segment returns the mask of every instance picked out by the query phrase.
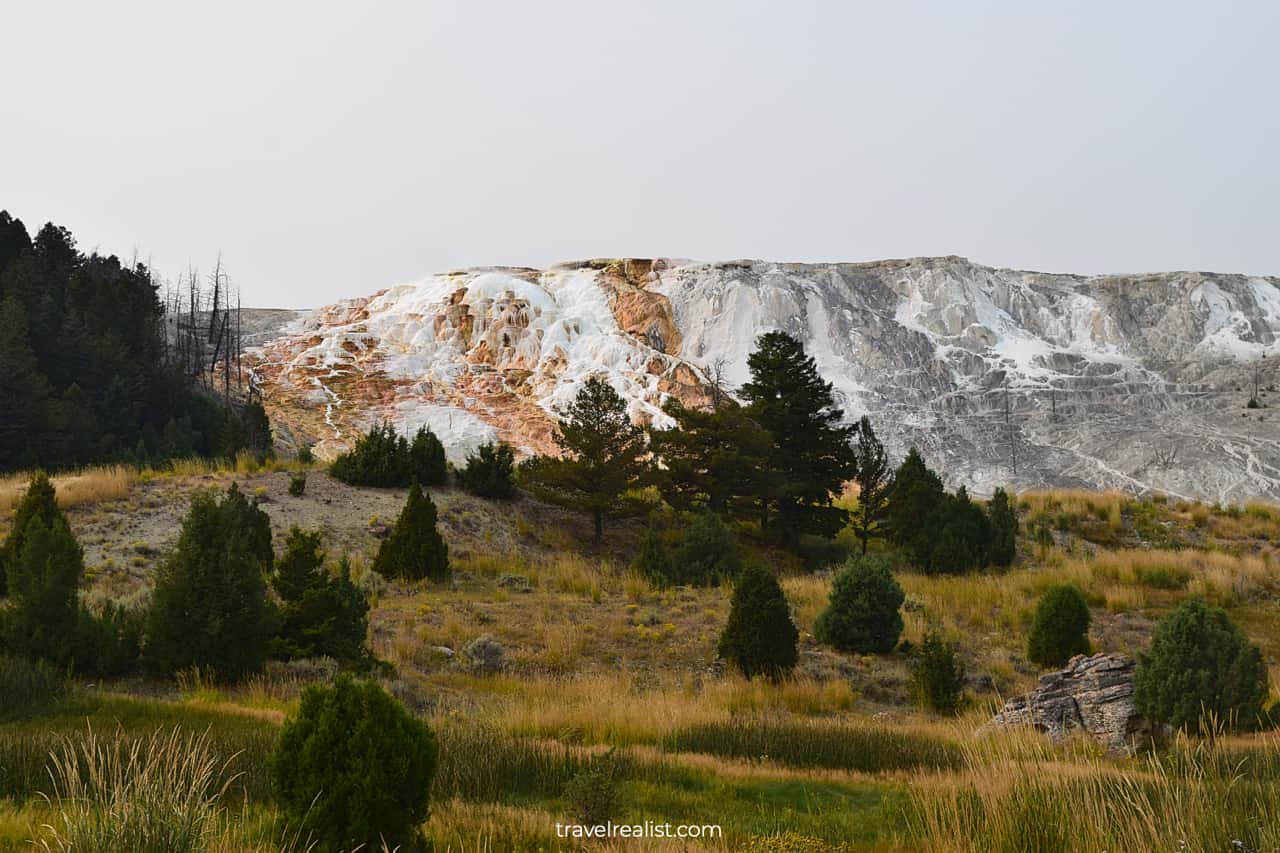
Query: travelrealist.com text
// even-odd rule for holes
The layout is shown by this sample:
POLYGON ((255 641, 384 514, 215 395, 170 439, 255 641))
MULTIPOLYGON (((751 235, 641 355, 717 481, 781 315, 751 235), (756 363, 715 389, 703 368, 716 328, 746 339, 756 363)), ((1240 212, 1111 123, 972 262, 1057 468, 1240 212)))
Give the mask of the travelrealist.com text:
POLYGON ((706 824, 676 824, 647 821, 640 823, 628 823, 616 824, 611 821, 605 824, 588 825, 567 823, 556 823, 556 835, 561 838, 679 838, 683 839, 702 838, 722 838, 721 826, 706 824))

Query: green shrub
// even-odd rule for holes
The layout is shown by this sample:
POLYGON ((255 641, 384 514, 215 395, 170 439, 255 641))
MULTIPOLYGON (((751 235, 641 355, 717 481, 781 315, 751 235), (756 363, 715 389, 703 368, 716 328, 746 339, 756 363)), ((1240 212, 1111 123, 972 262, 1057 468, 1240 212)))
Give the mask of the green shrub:
POLYGON ((339 577, 331 578, 324 566, 325 553, 320 549, 320 532, 303 532, 295 526, 290 532, 272 578, 272 585, 281 600, 280 629, 272 644, 272 655, 285 659, 326 656, 347 664, 367 662, 368 653, 365 647, 369 609, 367 599, 351 581, 349 564, 345 557, 341 560, 339 577))
POLYGON ((464 490, 481 497, 493 499, 508 499, 516 495, 514 451, 508 444, 502 442, 481 444, 476 453, 467 457, 465 467, 458 472, 458 482, 464 490))
POLYGON ((732 580, 741 569, 740 553, 733 534, 718 516, 710 511, 697 515, 672 549, 667 548, 666 539, 653 519, 633 565, 656 586, 686 585, 693 586, 713 586, 723 580, 732 580))
POLYGON ((1090 646, 1087 634, 1091 621, 1091 615, 1084 595, 1074 585, 1064 584, 1050 587, 1041 595, 1036 608, 1027 648, 1028 659, 1044 668, 1061 667, 1077 654, 1089 654, 1090 646))
POLYGON ((145 612, 123 606, 107 600, 97 614, 81 605, 77 628, 76 668, 79 672, 109 677, 127 674, 135 669, 140 658, 145 618, 145 612))
POLYGON ((306 472, 298 472, 290 475, 289 479, 288 492, 292 497, 301 497, 305 492, 307 481, 307 476, 306 472))
POLYGON ((1201 732, 1208 716, 1224 727, 1248 730, 1259 727, 1268 690, 1268 672, 1260 651, 1221 609, 1208 607, 1202 600, 1194 599, 1182 603, 1155 626, 1149 651, 1139 653, 1135 682, 1135 708, 1152 722, 1195 733, 1201 732))
POLYGON ((420 484, 431 486, 445 485, 448 478, 448 467, 443 444, 433 432, 425 427, 421 427, 416 433, 410 445, 409 455, 410 479, 416 478, 420 484))
POLYGON ((945 640, 938 631, 928 631, 921 645, 913 669, 913 681, 918 699, 923 706, 937 713, 949 716, 956 714, 961 706, 965 676, 963 666, 959 659, 955 645, 945 640))
POLYGON ((28 526, 33 519, 38 519, 48 528, 58 519, 66 520, 56 502, 56 495, 54 487, 46 474, 41 471, 33 475, 23 496, 16 506, 9 532, 0 548, 0 595, 7 595, 10 567, 19 559, 28 526))
POLYGON ((670 551, 667 546, 664 534, 661 530, 656 519, 651 519, 632 567, 656 586, 666 586, 672 583, 677 574, 670 551))
POLYGON ((450 576, 448 549, 437 528, 437 512, 434 504, 416 482, 412 485, 405 505, 391 532, 381 543, 372 568, 383 577, 416 580, 427 578, 438 581, 448 580, 450 576))
POLYGON ((430 785, 437 766, 438 750, 435 738, 428 726, 408 713, 396 700, 373 682, 355 682, 341 675, 331 687, 311 686, 305 690, 296 716, 286 721, 268 765, 278 806, 324 849, 352 849, 360 843, 379 850, 382 842, 407 849, 419 845, 419 826, 427 817, 430 785))
POLYGON ((220 677, 234 680, 259 670, 266 658, 275 615, 267 600, 265 578, 273 558, 269 517, 233 485, 222 499, 206 492, 193 498, 173 552, 158 570, 147 621, 145 656, 153 670, 169 674, 195 667, 213 670, 220 677))
POLYGON ((388 421, 370 428, 368 433, 358 438, 354 447, 336 458, 328 469, 334 478, 351 485, 388 488, 409 486, 415 479, 423 485, 443 485, 447 478, 447 467, 443 446, 437 437, 425 427, 419 429, 411 442, 399 434, 388 421))
POLYGON ((794 668, 798 658, 797 644, 798 631, 791 617, 789 605, 777 580, 769 568, 760 564, 750 564, 740 575, 734 589, 729 617, 718 644, 718 654, 734 665, 748 678, 762 674, 776 681, 794 668))
POLYGON ((1011 565, 1016 555, 1016 542, 1018 530, 1018 518, 1013 502, 1007 492, 1002 488, 996 488, 987 507, 991 531, 990 559, 992 564, 1003 568, 1011 565))
POLYGON ((879 553, 852 557, 834 579, 828 607, 820 614, 815 624, 814 633, 820 642, 848 652, 887 654, 896 646, 904 624, 900 612, 905 595, 891 573, 889 560, 879 553))
POLYGON ((695 518, 673 552, 672 561, 679 583, 695 586, 712 586, 723 580, 731 580, 736 577, 742 565, 737 544, 732 533, 718 515, 706 511, 695 518))
POLYGON ((307 465, 314 463, 315 459, 313 448, 310 444, 299 447, 297 454, 297 461, 302 464, 307 465))
POLYGON ((619 768, 615 750, 611 749, 602 755, 594 756, 587 767, 572 778, 566 786, 564 795, 570 814, 579 825, 590 826, 602 825, 616 817, 619 798, 619 768))
POLYGON ((64 671, 43 661, 5 655, 0 657, 0 722, 52 712, 70 693, 70 683, 64 671))

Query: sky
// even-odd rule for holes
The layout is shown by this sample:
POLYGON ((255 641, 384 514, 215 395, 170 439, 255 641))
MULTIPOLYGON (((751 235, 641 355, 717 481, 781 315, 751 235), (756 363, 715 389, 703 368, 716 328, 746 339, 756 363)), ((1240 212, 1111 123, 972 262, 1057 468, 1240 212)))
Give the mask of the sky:
POLYGON ((1087 273, 1191 269, 1280 275, 1280 2, 1083 2, 665 2, 233 2, 121 2, 27 3, 5 6, 0 44, 0 205, 35 228, 49 219, 72 229, 83 249, 148 260, 162 277, 211 268, 220 254, 247 306, 312 307, 453 268, 482 265, 540 266, 589 256, 840 261, 955 253, 994 266, 1087 273))

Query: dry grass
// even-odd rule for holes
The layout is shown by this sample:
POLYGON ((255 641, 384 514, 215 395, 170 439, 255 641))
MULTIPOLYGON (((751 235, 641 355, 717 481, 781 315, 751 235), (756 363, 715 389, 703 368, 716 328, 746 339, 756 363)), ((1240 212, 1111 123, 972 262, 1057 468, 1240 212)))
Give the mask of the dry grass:
POLYGON ((47 825, 39 844, 47 851, 97 851, 124 850, 161 853, 204 851, 224 810, 219 802, 235 778, 226 771, 231 757, 220 757, 214 752, 208 735, 190 735, 176 728, 167 733, 158 731, 146 739, 127 742, 120 737, 101 741, 91 730, 80 740, 67 739, 51 758, 52 798, 60 814, 56 825, 47 825))
MULTIPOLYGON (((56 475, 50 478, 57 492, 57 504, 64 509, 79 505, 128 497, 131 484, 139 478, 136 469, 122 464, 84 469, 80 471, 56 475)), ((0 479, 0 512, 7 512, 17 504, 25 492, 31 477, 30 473, 19 473, 0 479)))
POLYGON ((1018 496, 1021 503, 1027 506, 1031 517, 1041 516, 1051 518, 1063 513, 1079 518, 1092 517, 1100 521, 1105 521, 1112 529, 1119 530, 1123 524, 1122 515, 1125 508, 1134 500, 1130 494, 1115 490, 1099 492, 1074 489, 1059 489, 1024 492, 1018 496))
POLYGON ((1180 741, 1171 752, 1120 765, 1096 754, 1076 753, 1067 761, 1043 748, 1038 755, 1019 750, 1003 737, 967 748, 966 771, 939 783, 913 786, 913 835, 928 841, 925 849, 943 851, 1010 851, 1205 850, 1280 850, 1280 800, 1274 796, 1275 779, 1264 757, 1280 745, 1273 736, 1266 743, 1255 739, 1252 765, 1226 740, 1180 741))

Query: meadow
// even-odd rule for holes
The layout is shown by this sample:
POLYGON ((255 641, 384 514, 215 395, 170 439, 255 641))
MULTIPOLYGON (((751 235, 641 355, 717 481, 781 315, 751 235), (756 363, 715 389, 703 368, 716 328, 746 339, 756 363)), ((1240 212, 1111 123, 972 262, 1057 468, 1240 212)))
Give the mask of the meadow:
MULTIPOLYGON (((715 644, 728 613, 729 587, 656 589, 628 567, 644 525, 631 521, 611 530, 602 553, 589 551, 586 521, 525 498, 498 505, 449 489, 432 490, 455 571, 451 584, 389 582, 368 571, 380 523, 394 518, 405 491, 350 488, 313 469, 304 496, 288 494, 289 466, 262 470, 195 467, 120 475, 90 471, 64 481, 95 484, 62 500, 90 564, 85 597, 142 597, 191 491, 236 482, 261 500, 278 536, 293 523, 322 527, 330 557, 350 553, 354 578, 372 599, 369 645, 395 669, 386 687, 436 731, 441 751, 425 833, 438 851, 581 850, 554 830, 585 808, 574 780, 606 769, 614 821, 718 824, 724 834, 697 846, 655 840, 614 842, 602 849, 799 851, 894 850, 1280 850, 1280 736, 1274 733, 1181 738, 1116 757, 1081 739, 1056 746, 1032 731, 978 732, 1005 698, 1032 688, 1040 672, 1025 659, 1025 642, 1037 596, 1050 585, 1070 580, 1084 590, 1092 612, 1094 649, 1134 653, 1145 646, 1154 622, 1182 599, 1197 595, 1225 608, 1263 650, 1275 688, 1280 682, 1280 508, 1261 504, 1226 507, 1110 493, 1047 491, 1020 495, 1020 557, 1012 569, 952 577, 900 571, 908 642, 935 626, 958 640, 968 675, 967 705, 958 718, 937 718, 914 705, 906 655, 848 656, 817 644, 811 630, 830 590, 830 571, 806 572, 798 560, 771 553, 801 632, 800 665, 789 681, 747 681, 715 664, 715 644), (503 661, 491 672, 465 659, 464 646, 486 634, 503 648, 503 661)), ((265 757, 304 687, 332 676, 330 663, 271 664, 263 674, 233 686, 193 672, 172 683, 136 677, 116 682, 75 682, 7 662, 0 666, 0 849, 94 849, 92 837, 75 839, 103 813, 144 826, 158 815, 180 813, 208 850, 308 850, 308 841, 272 807, 265 757)))

